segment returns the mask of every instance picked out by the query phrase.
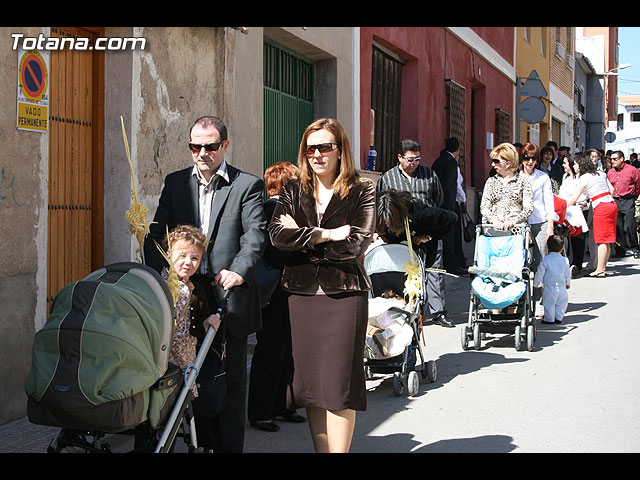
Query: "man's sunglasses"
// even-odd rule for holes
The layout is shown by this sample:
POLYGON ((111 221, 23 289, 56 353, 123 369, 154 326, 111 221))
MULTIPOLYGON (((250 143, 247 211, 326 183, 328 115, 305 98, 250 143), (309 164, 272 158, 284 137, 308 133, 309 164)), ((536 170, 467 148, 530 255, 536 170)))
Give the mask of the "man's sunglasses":
POLYGON ((325 154, 330 152, 334 150, 339 146, 335 143, 323 143, 321 144, 311 145, 307 145, 305 152, 307 157, 312 157, 315 153, 317 149, 321 154, 325 154))
POLYGON ((203 147, 208 152, 218 151, 217 150, 219 149, 223 142, 219 142, 217 143, 203 144, 205 145, 190 143, 188 144, 191 151, 195 153, 199 153, 203 147))

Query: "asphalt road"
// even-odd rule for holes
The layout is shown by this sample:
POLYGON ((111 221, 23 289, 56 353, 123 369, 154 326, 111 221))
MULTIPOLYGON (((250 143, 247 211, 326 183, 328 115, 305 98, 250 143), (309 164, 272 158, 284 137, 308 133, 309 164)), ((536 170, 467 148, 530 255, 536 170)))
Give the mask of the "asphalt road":
MULTIPOLYGON (((609 278, 580 278, 573 280, 569 291, 570 303, 563 325, 539 325, 534 350, 515 351, 512 334, 488 334, 479 350, 462 350, 459 327, 466 323, 469 297, 469 278, 447 279, 447 299, 456 328, 447 328, 426 324, 427 359, 437 360, 438 378, 434 384, 422 383, 417 397, 393 396, 391 377, 382 377, 368 382, 368 411, 358 413, 351 453, 383 453, 433 452, 478 453, 537 452, 541 453, 594 452, 640 452, 640 350, 636 344, 640 339, 640 261, 629 257, 611 261, 609 278)), ((248 427, 245 452, 313 452, 307 424, 278 423, 282 428, 275 434, 248 427)))
MULTIPOLYGON (((425 325, 427 359, 437 361, 438 377, 435 383, 422 383, 417 396, 393 396, 391 377, 379 377, 367 382, 368 411, 358 413, 351 453, 435 453, 479 453, 536 452, 543 453, 640 452, 640 348, 635 344, 640 338, 639 290, 640 260, 628 257, 610 262, 611 276, 603 279, 581 278, 573 280, 568 311, 562 325, 539 325, 534 351, 515 351, 512 334, 488 334, 479 351, 461 349, 460 327, 466 323, 469 297, 469 277, 447 278, 447 302, 456 328, 445 328, 430 324, 425 325)), ((261 432, 247 425, 245 453, 313 453, 308 425, 279 422, 281 429, 276 433, 261 432)), ((56 428, 33 425, 25 418, 0 427, 0 452, 44 452, 56 432, 56 428)), ((184 451, 178 440, 177 452, 184 451)))

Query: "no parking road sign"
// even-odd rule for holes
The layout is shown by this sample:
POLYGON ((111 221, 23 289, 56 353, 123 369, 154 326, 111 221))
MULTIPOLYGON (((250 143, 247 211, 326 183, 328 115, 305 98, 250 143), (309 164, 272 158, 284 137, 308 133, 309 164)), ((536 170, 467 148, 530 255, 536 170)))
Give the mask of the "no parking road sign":
POLYGON ((44 132, 48 131, 49 76, 49 51, 27 50, 20 48, 18 52, 18 80, 17 103, 17 129, 44 132))

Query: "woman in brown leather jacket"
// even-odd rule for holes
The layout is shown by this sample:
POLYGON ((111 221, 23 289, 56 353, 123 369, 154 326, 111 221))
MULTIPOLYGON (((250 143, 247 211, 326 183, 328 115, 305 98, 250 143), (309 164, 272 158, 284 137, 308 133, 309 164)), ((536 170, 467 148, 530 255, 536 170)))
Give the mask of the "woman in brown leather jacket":
POLYGON ((360 178, 355 168, 349 140, 344 128, 334 119, 319 119, 311 124, 303 134, 298 155, 299 178, 286 181, 268 228, 273 245, 277 248, 291 252, 283 270, 282 287, 288 291, 294 364, 293 391, 290 400, 294 406, 305 407, 316 452, 348 452, 355 424, 356 410, 366 410, 366 394, 363 359, 367 322, 367 293, 371 286, 363 266, 364 252, 371 241, 375 227, 375 185, 369 180, 360 178))

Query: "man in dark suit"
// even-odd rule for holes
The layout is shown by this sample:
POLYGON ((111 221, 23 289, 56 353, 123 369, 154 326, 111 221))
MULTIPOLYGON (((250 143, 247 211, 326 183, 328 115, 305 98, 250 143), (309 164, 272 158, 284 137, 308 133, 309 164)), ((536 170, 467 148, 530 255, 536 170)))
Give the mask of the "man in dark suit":
MULTIPOLYGON (((244 440, 245 418, 247 356, 247 336, 261 328, 262 322, 255 268, 263 252, 266 239, 266 221, 263 208, 263 180, 253 175, 239 170, 226 163, 225 154, 229 147, 226 125, 219 118, 207 116, 196 120, 190 131, 189 144, 194 165, 166 176, 156 213, 144 246, 145 262, 159 272, 166 264, 154 243, 162 244, 167 231, 181 224, 189 224, 197 227, 207 234, 208 242, 207 256, 202 262, 199 278, 209 290, 209 300, 216 303, 221 299, 225 291, 234 288, 228 300, 228 311, 223 321, 226 343, 226 372, 227 394, 226 401, 220 413, 212 417, 208 414, 206 405, 198 405, 198 398, 194 404, 199 445, 216 452, 242 452, 244 440)), ((203 365, 198 380, 210 374, 203 365)), ((221 335, 216 335, 212 348, 216 347, 221 335)))
MULTIPOLYGON (((440 156, 435 160, 431 168, 435 172, 439 179, 444 193, 442 208, 446 209, 459 215, 457 208, 456 196, 457 192, 458 168, 457 157, 460 147, 459 140, 454 137, 445 140, 445 148, 440 152, 440 156)), ((443 248, 443 262, 445 270, 450 273, 461 275, 466 275, 468 272, 458 254, 456 250, 455 235, 461 235, 460 229, 455 228, 448 231, 442 238, 443 248)), ((458 226, 460 223, 460 219, 458 219, 458 226)))

